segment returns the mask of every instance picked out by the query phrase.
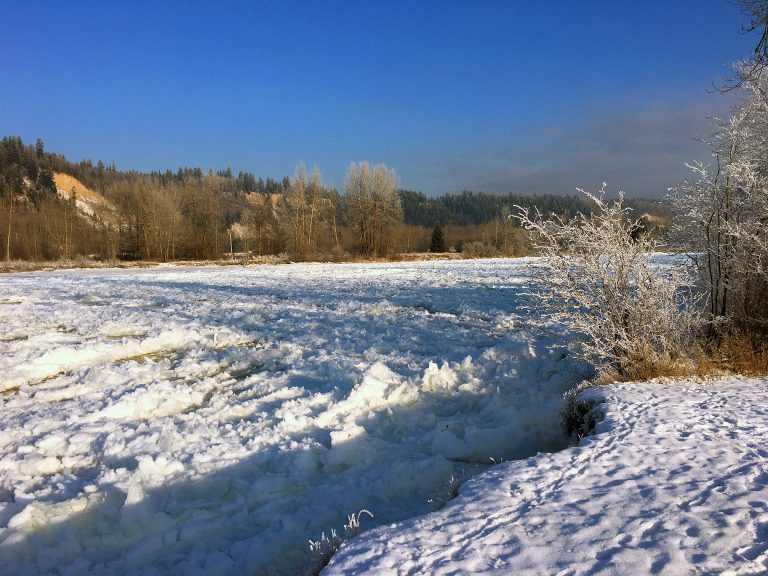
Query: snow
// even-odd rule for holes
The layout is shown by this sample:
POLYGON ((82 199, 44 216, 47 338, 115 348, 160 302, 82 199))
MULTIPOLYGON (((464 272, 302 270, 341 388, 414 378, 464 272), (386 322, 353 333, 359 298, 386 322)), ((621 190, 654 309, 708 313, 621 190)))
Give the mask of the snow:
POLYGON ((537 272, 535 259, 343 265, 315 264, 277 266, 65 271, 8 275, 0 283, 0 512, 0 574, 192 574, 295 573, 310 540, 343 526, 348 514, 368 508, 375 518, 363 518, 362 529, 388 525, 431 510, 429 501, 455 478, 485 470, 493 460, 523 458, 566 447, 558 425, 563 393, 578 376, 555 336, 542 337, 538 319, 521 313, 519 298, 537 272))
POLYGON ((543 454, 493 467, 462 485, 460 495, 439 512, 369 531, 352 540, 339 551, 323 574, 556 574, 562 576, 580 574, 768 574, 768 379, 731 378, 712 382, 644 383, 617 384, 589 389, 582 398, 600 403, 595 409, 605 414, 594 435, 584 438, 579 445, 553 454, 543 454))
POLYGON ((569 449, 558 425, 563 393, 583 375, 563 351, 565 332, 542 336, 541 320, 520 308, 521 293, 536 289, 537 259, 344 265, 316 264, 273 266, 64 271, 3 276, 0 291, 0 574, 290 574, 299 571, 310 540, 342 528, 349 515, 366 508, 361 534, 343 546, 323 573, 430 574, 764 574, 768 572, 768 380, 735 378, 713 381, 627 383, 591 388, 582 395, 603 416, 594 434, 569 449), (468 477, 457 497, 436 513, 429 511, 449 498, 458 479, 468 477))

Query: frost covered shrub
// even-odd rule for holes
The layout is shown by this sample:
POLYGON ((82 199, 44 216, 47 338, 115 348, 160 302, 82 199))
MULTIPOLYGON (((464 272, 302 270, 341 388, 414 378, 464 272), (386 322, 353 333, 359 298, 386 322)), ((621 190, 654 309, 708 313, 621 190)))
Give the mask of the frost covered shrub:
POLYGON ((533 246, 543 258, 542 290, 530 294, 539 313, 558 323, 566 324, 577 336, 571 343, 572 351, 579 357, 597 366, 601 376, 624 379, 645 378, 684 371, 682 367, 690 364, 698 318, 698 312, 691 290, 679 290, 690 282, 685 266, 671 266, 662 271, 651 263, 652 253, 660 248, 660 242, 647 234, 634 238, 632 233, 640 222, 629 218, 630 209, 623 206, 623 194, 614 202, 603 200, 605 185, 597 196, 580 190, 594 202, 595 208, 591 216, 579 215, 567 222, 555 216, 546 220, 540 213, 521 208, 518 219, 531 235, 533 246))

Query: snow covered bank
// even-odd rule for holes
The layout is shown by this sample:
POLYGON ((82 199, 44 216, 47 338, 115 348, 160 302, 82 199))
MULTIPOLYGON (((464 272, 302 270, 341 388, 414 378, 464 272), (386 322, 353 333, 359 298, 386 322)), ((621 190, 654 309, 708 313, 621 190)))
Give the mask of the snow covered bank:
POLYGON ((569 362, 556 342, 540 339, 537 320, 520 312, 518 298, 536 272, 534 259, 348 265, 310 265, 61 271, 7 276, 0 285, 0 505, 0 573, 17 574, 163 574, 292 573, 309 539, 342 525, 348 514, 366 507, 376 518, 363 520, 363 528, 399 520, 430 510, 428 499, 456 474, 497 461, 564 447, 558 423, 563 391, 573 383, 569 362))
POLYGON ((497 466, 466 482, 458 497, 440 512, 364 533, 340 550, 323 574, 556 574, 561 576, 581 574, 768 574, 768 379, 729 379, 708 383, 685 382, 680 384, 628 383, 595 388, 586 392, 586 398, 604 402, 605 419, 597 425, 597 434, 583 439, 578 447, 497 466))

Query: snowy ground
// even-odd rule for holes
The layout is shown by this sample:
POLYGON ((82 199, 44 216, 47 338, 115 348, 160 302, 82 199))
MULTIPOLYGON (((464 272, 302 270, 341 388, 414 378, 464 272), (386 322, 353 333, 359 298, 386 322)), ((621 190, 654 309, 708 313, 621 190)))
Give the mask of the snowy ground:
POLYGON ((585 397, 600 401, 606 419, 597 425, 597 435, 583 439, 578 447, 497 466, 466 482, 459 496, 438 513, 367 532, 343 547, 323 574, 475 574, 486 573, 535 575, 664 574, 768 574, 768 379, 731 379, 706 384, 687 382, 680 384, 631 383, 591 389, 585 397))
MULTIPOLYGON (((490 460, 517 458, 564 447, 558 423, 563 391, 573 383, 573 373, 559 346, 533 336, 536 320, 520 314, 518 298, 535 272, 533 260, 494 260, 357 265, 310 265, 67 271, 4 276, 0 281, 0 574, 225 574, 294 572, 308 539, 341 526, 348 513, 367 508, 376 516, 362 527, 388 524, 430 510, 429 499, 454 476, 486 467, 490 460)), ((571 478, 576 472, 568 468, 591 447, 586 444, 580 451, 540 458, 541 474, 571 478)), ((529 506, 524 493, 482 510, 490 527, 508 506, 529 506)), ((356 565, 370 565, 372 543, 361 556, 348 551, 340 561, 356 565)), ((485 482, 503 485, 503 473, 494 470, 485 482)), ((536 471, 520 464, 532 480, 520 480, 532 490, 536 471)), ((580 509, 589 510, 593 493, 583 493, 580 509)), ((530 498, 543 498, 549 482, 530 498)))

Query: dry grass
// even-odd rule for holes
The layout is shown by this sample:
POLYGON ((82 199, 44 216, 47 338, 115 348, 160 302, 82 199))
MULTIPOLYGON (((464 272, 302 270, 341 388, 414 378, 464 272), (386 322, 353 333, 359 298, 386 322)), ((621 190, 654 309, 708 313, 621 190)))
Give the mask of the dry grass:
POLYGON ((215 260, 180 260, 167 262, 145 261, 99 261, 86 258, 79 258, 72 260, 42 261, 38 262, 19 260, 4 262, 0 261, 0 273, 10 273, 72 269, 107 268, 144 268, 165 265, 198 267, 199 266, 249 266, 287 264, 298 262, 313 263, 370 263, 401 262, 436 260, 456 260, 461 258, 461 254, 451 253, 434 254, 430 253, 412 253, 398 254, 387 257, 366 258, 345 254, 330 253, 328 254, 317 254, 305 259, 292 258, 285 254, 256 256, 246 258, 226 258, 215 260))
POLYGON ((726 373, 715 366, 706 355, 698 351, 690 357, 666 358, 640 358, 621 372, 611 369, 601 370, 598 379, 599 383, 638 381, 644 381, 659 378, 665 378, 678 379, 696 376, 703 377, 722 375, 726 373))
POLYGON ((710 355, 718 365, 729 372, 752 376, 760 376, 768 374, 768 343, 764 335, 760 334, 731 331, 725 335, 717 342, 712 345, 712 351, 710 355))
POLYGON ((120 261, 115 263, 98 261, 85 258, 79 258, 74 260, 61 260, 37 262, 18 260, 0 262, 0 273, 15 273, 41 271, 48 271, 72 269, 109 268, 144 268, 158 265, 155 263, 138 261, 128 262, 124 262, 120 261))
POLYGON ((716 339, 703 340, 695 344, 695 348, 674 358, 659 358, 650 354, 634 360, 621 372, 609 368, 601 369, 596 383, 602 383, 652 380, 657 378, 666 379, 679 379, 692 377, 709 378, 733 375, 758 376, 768 375, 768 342, 761 334, 748 334, 734 330, 716 339))

